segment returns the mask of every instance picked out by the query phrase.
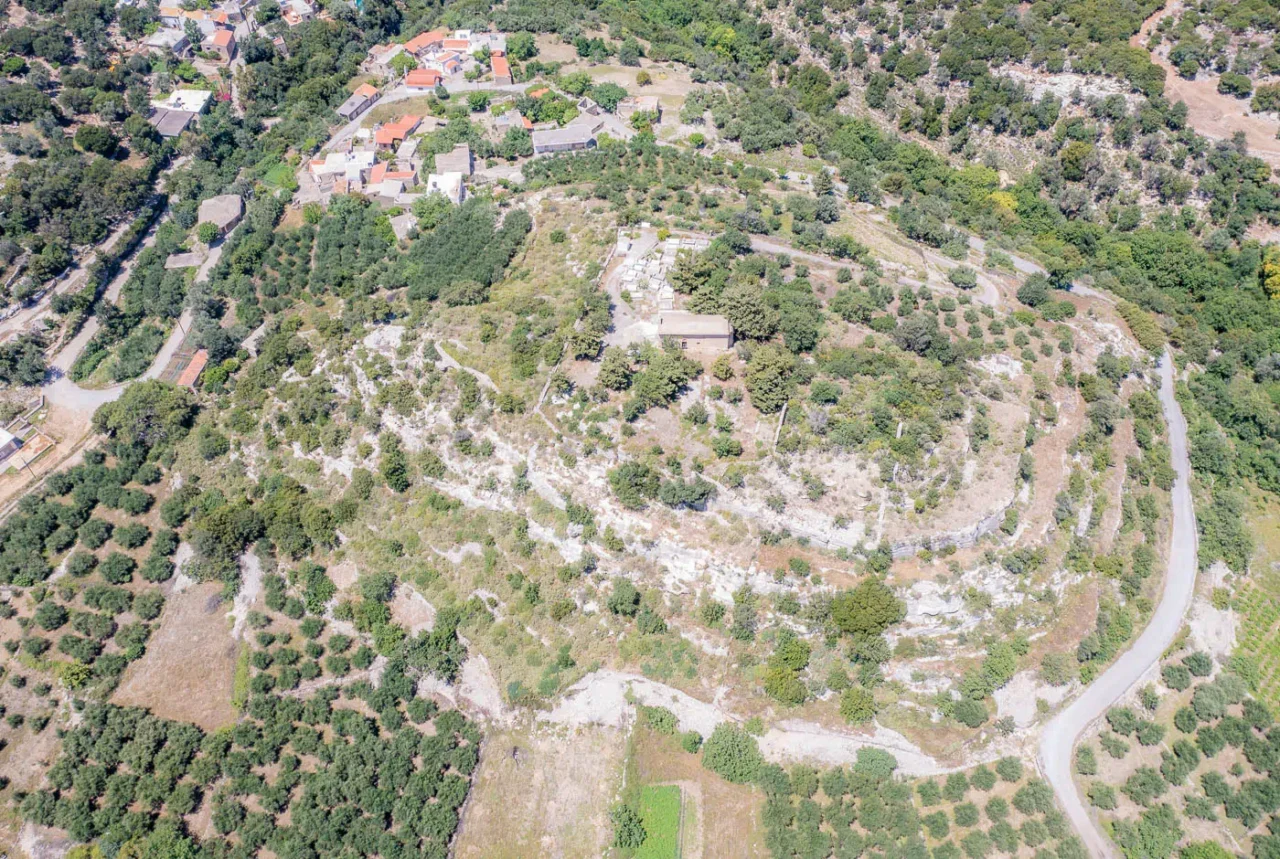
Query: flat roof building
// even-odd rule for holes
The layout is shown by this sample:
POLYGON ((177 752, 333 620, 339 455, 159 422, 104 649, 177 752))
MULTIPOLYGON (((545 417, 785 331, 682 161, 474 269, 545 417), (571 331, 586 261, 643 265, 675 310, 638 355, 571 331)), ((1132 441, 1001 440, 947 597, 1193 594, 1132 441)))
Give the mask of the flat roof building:
POLYGON ((683 311, 664 311, 659 315, 658 334, 660 340, 670 339, 676 342, 683 351, 706 354, 724 352, 732 347, 733 337, 732 327, 726 318, 720 315, 696 314, 683 311))
POLYGON ((163 99, 152 100, 151 105, 155 109, 174 110, 196 113, 202 113, 206 108, 213 95, 212 90, 192 89, 176 89, 163 99))
POLYGON ((184 58, 190 55, 190 42, 182 28, 165 27, 158 30, 147 38, 144 42, 145 47, 157 50, 171 52, 179 57, 184 58))
POLYGON ((463 201, 464 195, 463 174, 456 172, 438 174, 430 174, 424 190, 426 194, 441 193, 454 204, 459 204, 463 201))
MULTIPOLYGON (((532 131, 533 148, 536 154, 583 150, 596 147, 596 132, 600 126, 597 122, 575 121, 564 127, 532 131)), ((580 117, 591 121, 594 117, 580 117)))
POLYGON ((474 171, 474 162, 469 145, 465 143, 458 143, 450 153, 443 153, 435 155, 435 173, 447 173, 456 172, 466 176, 472 175, 474 171))
POLYGON ((0 463, 6 460, 20 449, 22 445, 21 441, 6 429, 0 429, 0 463))

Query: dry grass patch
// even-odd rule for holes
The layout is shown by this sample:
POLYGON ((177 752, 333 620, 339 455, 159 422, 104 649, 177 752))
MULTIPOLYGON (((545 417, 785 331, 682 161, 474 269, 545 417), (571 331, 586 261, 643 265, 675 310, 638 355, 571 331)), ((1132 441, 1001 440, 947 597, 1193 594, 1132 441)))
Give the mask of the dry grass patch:
POLYGON ((143 707, 163 718, 194 723, 208 732, 233 724, 237 716, 232 700, 237 647, 232 637, 219 584, 202 584, 168 596, 160 627, 149 642, 146 655, 129 666, 112 700, 117 705, 143 707))
POLYGON ((608 815, 621 782, 625 744, 619 730, 608 728, 588 728, 564 737, 550 732, 516 730, 486 736, 484 757, 475 775, 471 794, 455 844, 456 858, 519 859, 531 856, 598 857, 604 854, 612 836, 608 815))

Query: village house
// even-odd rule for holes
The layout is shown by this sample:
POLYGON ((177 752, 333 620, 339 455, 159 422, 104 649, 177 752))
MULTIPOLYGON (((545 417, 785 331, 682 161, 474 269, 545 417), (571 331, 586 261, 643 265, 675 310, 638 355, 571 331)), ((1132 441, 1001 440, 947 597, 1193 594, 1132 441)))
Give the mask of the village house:
POLYGON ((337 113, 342 119, 350 121, 361 115, 376 103, 380 97, 379 91, 370 84, 361 84, 337 109, 337 113))
POLYGON ((445 76, 453 75, 462 71, 464 59, 460 54, 454 51, 448 50, 432 54, 423 60, 423 68, 436 71, 445 76))
POLYGON ((397 75, 391 62, 398 56, 408 53, 404 45, 398 44, 390 45, 377 45, 370 49, 368 57, 362 64, 362 69, 369 73, 389 78, 397 75))
POLYGON ((234 24, 243 22, 245 20, 243 8, 243 3, 238 0, 225 0, 220 5, 219 9, 226 14, 230 22, 234 24))
POLYGON ((460 143, 455 146, 451 152, 436 154, 435 159, 435 172, 443 174, 456 172, 464 176, 471 176, 474 171, 474 162, 472 153, 468 144, 460 143))
POLYGON ((342 181, 364 183, 376 162, 376 154, 373 150, 362 149, 351 151, 336 151, 327 153, 323 159, 312 159, 309 165, 309 170, 317 182, 322 183, 342 179, 342 181))
POLYGON ((370 172, 366 190, 373 196, 390 199, 394 199, 416 185, 417 179, 417 172, 411 168, 405 169, 394 169, 385 162, 374 165, 370 172))
POLYGON ((405 77, 404 84, 409 91, 422 92, 431 91, 443 81, 442 75, 438 70, 420 68, 409 71, 405 77))
POLYGON ((684 311, 664 311, 659 315, 658 336, 660 341, 671 340, 677 343, 680 349, 695 354, 719 354, 731 348, 733 340, 732 327, 725 317, 718 315, 689 313, 684 311))
POLYGON ((287 0, 281 3, 282 16, 285 22, 290 28, 305 22, 313 20, 316 16, 315 6, 308 0, 287 0))
POLYGON ((393 232, 398 240, 403 241, 408 237, 417 226, 417 218, 412 214, 406 212, 390 219, 390 222, 393 232))
POLYGON ((166 27, 158 30, 146 39, 143 44, 144 48, 172 54, 181 59, 188 59, 191 55, 191 46, 184 30, 178 28, 166 27))
POLYGON ((207 37, 216 29, 233 29, 233 24, 227 12, 220 10, 185 10, 180 7, 162 6, 158 10, 159 21, 163 26, 179 28, 185 27, 185 21, 192 21, 200 28, 202 35, 207 37))
POLYGON ((411 134, 416 130, 422 118, 417 116, 407 115, 392 123, 387 123, 375 129, 374 140, 377 150, 391 150, 396 148, 411 134))
POLYGON ((431 52, 437 51, 442 48, 446 33, 440 30, 434 30, 418 35, 404 44, 404 49, 417 57, 422 57, 431 52))
POLYGON ((507 132, 514 128, 520 128, 530 132, 533 127, 533 123, 514 109, 512 109, 497 116, 494 122, 494 129, 499 138, 504 137, 507 132))
POLYGON ((158 109, 177 110, 196 113, 203 113, 212 98, 213 94, 212 90, 183 88, 174 90, 163 99, 158 99, 151 102, 152 107, 158 109))
POLYGON ((507 59, 503 53, 494 53, 490 59, 495 86, 510 86, 513 82, 513 78, 511 68, 507 59))
POLYGON ((487 49, 491 55, 500 54, 505 56, 507 48, 507 35, 502 32, 484 32, 459 31, 458 36, 466 32, 468 40, 468 54, 487 49))
POLYGON ((464 178, 462 174, 457 172, 435 173, 430 174, 424 190, 426 194, 440 193, 453 204, 460 204, 464 198, 464 178))
POLYGON ((211 223, 218 227, 219 231, 225 234, 236 226, 243 216, 244 208, 242 199, 237 194, 225 194, 209 198, 201 202, 198 209, 197 223, 211 223))
POLYGON ((188 128, 197 115, 192 112, 157 109, 152 111, 149 120, 160 136, 167 139, 178 137, 188 128))
POLYGON ((194 390, 200 376, 208 364, 208 352, 204 349, 199 349, 193 355, 190 361, 182 371, 176 381, 178 386, 194 390))
POLYGON ((234 57, 236 50, 236 43, 233 32, 229 30, 218 30, 206 39, 203 46, 217 54, 223 63, 230 63, 234 57))
POLYGON ((595 117, 585 115, 579 117, 563 128, 552 128, 532 131, 532 141, 535 154, 545 154, 561 152, 585 150, 596 146, 596 135, 603 124, 595 117))
POLYGON ((616 112, 619 117, 629 121, 634 114, 643 112, 655 115, 660 121, 661 117, 661 105, 657 96, 629 96, 619 101, 616 112))
POLYGON ((152 100, 149 121, 163 138, 173 138, 178 136, 189 127, 196 117, 205 110, 213 94, 210 90, 180 89, 172 92, 165 99, 152 100))

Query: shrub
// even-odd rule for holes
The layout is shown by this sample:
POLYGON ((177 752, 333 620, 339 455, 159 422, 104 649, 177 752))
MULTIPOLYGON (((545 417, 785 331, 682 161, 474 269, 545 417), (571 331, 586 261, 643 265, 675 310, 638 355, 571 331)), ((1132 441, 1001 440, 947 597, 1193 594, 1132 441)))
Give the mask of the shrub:
POLYGON ((970 728, 977 728, 986 722, 989 714, 986 708, 981 701, 976 701, 970 698, 964 698, 955 703, 953 714, 956 720, 970 728))
POLYGON ((729 781, 740 784, 754 781, 762 760, 756 740, 744 731, 728 723, 720 723, 702 746, 703 766, 729 781))
POLYGON ((628 805, 619 805, 610 812, 610 820, 614 830, 613 843, 614 848, 631 849, 640 847, 644 842, 647 836, 639 814, 628 805))
POLYGON ((977 825, 979 821, 979 813, 977 807, 972 803, 964 803, 954 807, 954 818, 957 826, 966 827, 971 827, 977 825))
POLYGON ((997 775, 984 765, 980 765, 975 769, 970 777, 970 782, 973 787, 983 792, 990 791, 995 785, 997 781, 997 775))
POLYGON ((1077 750, 1075 761, 1075 766, 1076 772, 1082 775, 1093 775, 1097 774, 1098 768, 1097 760, 1092 748, 1087 745, 1081 745, 1077 750))
POLYGON ((1019 781, 1023 775, 1023 767, 1022 763, 1017 757, 1006 757, 1000 758, 995 767, 996 772, 1003 781, 1011 783, 1019 781))
POLYGON ((111 584, 118 585, 128 584, 132 580, 133 574, 137 566, 136 562, 130 557, 118 552, 113 552, 103 561, 100 567, 101 574, 104 580, 111 584))
POLYGON ((1183 660, 1183 664, 1190 673, 1197 677, 1207 677, 1212 673, 1213 667, 1213 660, 1207 653, 1197 652, 1190 655, 1183 660))
POLYGON ((870 721, 874 716, 878 709, 872 693, 866 689, 858 686, 854 686, 844 690, 840 699, 840 714, 849 723, 864 723, 870 721))
POLYGON ((1162 679, 1166 686, 1175 691, 1182 691, 1188 688, 1191 684, 1191 673, 1188 668, 1183 665, 1165 665, 1162 669, 1162 679))
POLYGON ((1091 805, 1102 810, 1114 810, 1117 805, 1116 791, 1111 786, 1101 782, 1094 782, 1087 788, 1087 794, 1091 805))

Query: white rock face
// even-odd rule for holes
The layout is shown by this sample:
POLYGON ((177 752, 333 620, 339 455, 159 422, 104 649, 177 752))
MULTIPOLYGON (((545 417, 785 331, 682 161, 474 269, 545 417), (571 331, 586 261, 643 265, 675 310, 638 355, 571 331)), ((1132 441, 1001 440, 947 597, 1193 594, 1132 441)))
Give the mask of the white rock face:
MULTIPOLYGON (((1192 639, 1198 649, 1207 652, 1219 662, 1227 659, 1236 648, 1239 619, 1237 613, 1230 609, 1223 610, 1215 609, 1207 597, 1198 597, 1193 604, 1189 618, 1192 639)), ((1223 562, 1217 561, 1207 572, 1206 576, 1209 589, 1222 585, 1230 571, 1223 562)))
POLYGON ((1025 728, 1034 723, 1038 715, 1037 699, 1042 699, 1052 705, 1062 702, 1077 684, 1070 684, 1057 687, 1051 686, 1040 681, 1035 671, 1027 670, 1018 673, 1003 687, 995 692, 993 696, 997 705, 997 718, 1013 717, 1018 728, 1025 728))

